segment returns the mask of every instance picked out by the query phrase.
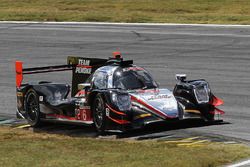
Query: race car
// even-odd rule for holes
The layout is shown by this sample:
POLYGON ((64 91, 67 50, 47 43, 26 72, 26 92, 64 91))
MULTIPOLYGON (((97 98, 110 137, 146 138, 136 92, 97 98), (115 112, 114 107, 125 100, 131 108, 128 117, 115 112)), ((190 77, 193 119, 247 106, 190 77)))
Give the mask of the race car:
POLYGON ((193 80, 186 80, 186 74, 176 74, 177 83, 172 92, 165 88, 160 88, 148 71, 141 67, 134 65, 132 60, 124 60, 119 52, 114 52, 112 58, 107 59, 103 59, 76 57, 68 57, 66 65, 62 65, 30 68, 23 68, 23 64, 20 60, 16 62, 17 117, 26 119, 31 126, 36 127, 47 121, 60 121, 70 123, 76 123, 95 126, 98 132, 115 131, 125 131, 142 127, 153 122, 167 122, 193 118, 203 119, 207 121, 212 121, 221 120, 219 116, 225 113, 216 107, 223 104, 222 100, 213 95, 209 86, 208 82, 203 79, 193 80), (61 71, 72 70, 72 82, 71 86, 65 83, 56 83, 49 81, 39 81, 22 84, 24 75, 53 72, 61 71))

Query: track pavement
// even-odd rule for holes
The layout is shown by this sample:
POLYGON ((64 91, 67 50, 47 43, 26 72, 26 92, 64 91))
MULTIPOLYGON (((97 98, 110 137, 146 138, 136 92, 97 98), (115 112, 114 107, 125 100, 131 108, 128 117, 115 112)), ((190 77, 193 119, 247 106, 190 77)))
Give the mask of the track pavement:
MULTIPOLYGON (((160 132, 166 135, 177 133, 177 132, 187 134, 221 136, 230 138, 234 138, 249 142, 250 138, 250 57, 250 30, 249 26, 220 26, 212 25, 208 26, 196 25, 181 25, 123 24, 81 24, 73 23, 69 24, 31 23, 0 23, 0 116, 15 118, 15 83, 14 60, 23 60, 26 67, 62 64, 66 63, 66 57, 70 55, 92 57, 109 57, 114 50, 119 49, 123 53, 123 57, 127 59, 133 59, 135 63, 148 69, 159 83, 163 87, 173 88, 175 83, 174 76, 177 73, 186 73, 189 79, 205 78, 209 83, 214 93, 225 101, 225 105, 221 107, 226 113, 224 117, 225 124, 206 126, 194 126, 185 128, 173 129, 167 129, 160 132)), ((61 82, 70 82, 70 72, 65 73, 57 73, 46 75, 43 74, 25 77, 26 80, 49 80, 61 82)))

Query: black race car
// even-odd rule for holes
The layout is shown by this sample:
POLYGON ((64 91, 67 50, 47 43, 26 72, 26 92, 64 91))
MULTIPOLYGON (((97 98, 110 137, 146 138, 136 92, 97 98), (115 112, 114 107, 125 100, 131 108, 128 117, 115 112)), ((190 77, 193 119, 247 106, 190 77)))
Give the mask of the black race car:
POLYGON ((71 123, 78 123, 90 125, 94 124, 99 133, 110 130, 117 130, 124 131, 129 129, 140 128, 145 125, 153 122, 164 121, 180 120, 192 118, 197 118, 209 121, 220 120, 220 115, 225 113, 216 107, 223 104, 223 101, 213 95, 210 89, 208 82, 202 79, 196 80, 186 80, 186 75, 176 75, 177 83, 173 91, 166 89, 161 89, 148 72, 143 68, 133 65, 133 60, 124 61, 119 52, 115 52, 113 58, 105 59, 99 59, 75 57, 68 57, 67 65, 63 65, 31 68, 22 68, 22 62, 16 60, 16 79, 17 101, 17 117, 26 119, 31 126, 38 127, 42 122, 51 121, 61 121, 71 123), (46 81, 41 81, 23 84, 22 85, 23 75, 61 71, 67 70, 72 70, 72 84, 57 83, 46 81))

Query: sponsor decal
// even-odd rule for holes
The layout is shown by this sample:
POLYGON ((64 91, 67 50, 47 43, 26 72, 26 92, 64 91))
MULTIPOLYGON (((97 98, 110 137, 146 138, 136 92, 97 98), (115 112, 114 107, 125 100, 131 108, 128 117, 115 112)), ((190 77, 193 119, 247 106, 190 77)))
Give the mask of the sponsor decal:
POLYGON ((130 71, 138 71, 145 70, 143 68, 139 67, 127 67, 129 68, 125 68, 124 67, 123 72, 130 71))
POLYGON ((171 98, 171 96, 167 95, 153 95, 149 97, 148 100, 152 100, 163 99, 171 98))
POLYGON ((21 92, 17 92, 17 96, 19 97, 23 97, 23 93, 21 92))
POLYGON ((134 101, 135 101, 146 107, 147 109, 151 110, 155 113, 164 118, 176 118, 176 115, 174 116, 169 115, 152 106, 149 104, 148 104, 142 100, 134 96, 131 96, 131 100, 134 101))
POLYGON ((159 89, 148 89, 142 90, 144 89, 138 89, 140 90, 136 90, 136 92, 141 93, 159 93, 160 92, 159 89))
POLYGON ((79 59, 78 62, 79 65, 90 65, 90 60, 79 59))
POLYGON ((43 96, 39 96, 39 101, 42 102, 43 102, 43 96))
POLYGON ((83 59, 79 59, 78 62, 78 64, 76 68, 75 73, 84 74, 91 74, 92 70, 92 67, 90 65, 90 60, 83 59))
POLYGON ((110 111, 107 107, 106 109, 106 116, 109 117, 110 115, 110 111))

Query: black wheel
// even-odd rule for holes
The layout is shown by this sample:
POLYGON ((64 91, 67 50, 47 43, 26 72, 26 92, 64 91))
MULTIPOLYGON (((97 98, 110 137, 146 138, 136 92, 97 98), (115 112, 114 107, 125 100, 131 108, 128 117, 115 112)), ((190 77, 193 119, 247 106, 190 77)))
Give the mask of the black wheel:
POLYGON ((40 116, 41 116, 39 104, 38 96, 34 89, 29 89, 31 90, 28 90, 26 95, 25 102, 26 118, 29 124, 34 127, 39 127, 37 126, 41 125, 40 116))
POLYGON ((208 113, 204 115, 205 119, 208 121, 214 121, 214 114, 212 114, 208 113))
POLYGON ((95 98, 92 106, 93 116, 94 126, 95 124, 96 129, 98 132, 103 133, 105 130, 106 126, 106 122, 105 105, 104 100, 101 95, 102 94, 97 94, 97 96, 95 98))
POLYGON ((205 121, 214 121, 214 114, 212 114, 209 112, 215 109, 211 106, 209 105, 203 105, 205 106, 201 106, 201 110, 205 119, 205 121))

